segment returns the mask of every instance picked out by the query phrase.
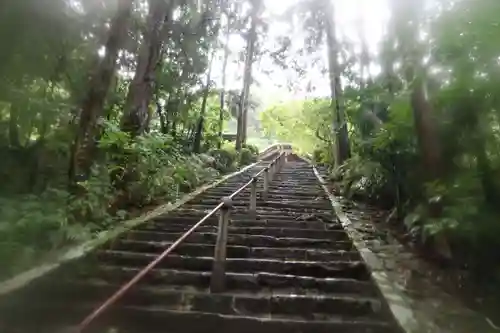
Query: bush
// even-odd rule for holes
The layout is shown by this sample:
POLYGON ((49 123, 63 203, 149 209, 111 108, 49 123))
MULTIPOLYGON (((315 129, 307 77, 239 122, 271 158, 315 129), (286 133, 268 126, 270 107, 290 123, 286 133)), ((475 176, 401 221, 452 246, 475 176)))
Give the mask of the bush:
POLYGON ((210 150, 209 155, 215 159, 216 169, 221 172, 224 173, 230 172, 236 170, 236 163, 238 156, 234 148, 223 148, 219 149, 210 150))
POLYGON ((258 156, 259 154, 259 150, 257 146, 255 145, 249 144, 245 144, 241 147, 244 148, 246 148, 251 151, 252 154, 258 156))
MULTIPOLYGON (((144 206, 160 202, 174 201, 181 195, 217 177, 219 173, 212 165, 219 161, 208 155, 184 155, 178 144, 169 136, 157 134, 146 134, 133 140, 125 133, 112 124, 107 124, 100 143, 101 159, 94 165, 90 178, 79 183, 84 193, 76 198, 66 191, 67 183, 57 181, 49 184, 39 195, 29 194, 11 194, 9 198, 0 197, 0 261, 5 268, 0 274, 1 278, 28 267, 41 258, 49 251, 57 249, 63 246, 91 239, 94 234, 111 226, 129 215, 124 209, 144 206), (123 184, 118 190, 113 185, 113 181, 123 184)), ((236 158, 235 152, 222 150, 221 155, 227 157, 226 164, 233 165, 236 158)))
POLYGON ((258 155, 248 148, 242 148, 239 155, 239 165, 247 165, 253 163, 257 161, 258 155))

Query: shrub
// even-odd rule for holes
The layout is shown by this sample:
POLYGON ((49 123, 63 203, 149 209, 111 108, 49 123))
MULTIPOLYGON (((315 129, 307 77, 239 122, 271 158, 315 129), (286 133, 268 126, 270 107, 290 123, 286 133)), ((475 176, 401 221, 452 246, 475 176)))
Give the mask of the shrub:
POLYGON ((251 153, 258 156, 259 152, 259 150, 257 146, 256 145, 248 144, 244 144, 242 147, 242 148, 246 148, 251 151, 251 153))
POLYGON ((242 165, 247 165, 257 161, 258 155, 248 148, 242 148, 239 155, 239 164, 242 165))
POLYGON ((236 163, 238 155, 234 149, 220 148, 222 149, 215 149, 210 151, 209 154, 211 156, 215 159, 216 169, 221 172, 225 173, 233 171, 236 169, 236 163))

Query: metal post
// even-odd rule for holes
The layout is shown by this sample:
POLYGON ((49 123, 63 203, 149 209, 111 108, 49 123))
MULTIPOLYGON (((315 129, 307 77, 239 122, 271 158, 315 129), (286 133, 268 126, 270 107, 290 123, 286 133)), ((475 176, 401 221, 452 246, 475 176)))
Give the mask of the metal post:
POLYGON ((269 168, 270 173, 269 171, 270 180, 273 179, 275 172, 275 161, 273 160, 270 165, 270 170, 269 168))
POLYGON ((255 177, 252 178, 251 188, 250 201, 250 205, 249 209, 251 216, 255 218, 257 214, 256 215, 257 203, 257 178, 255 177))
POLYGON ((264 171, 264 185, 263 198, 266 200, 268 196, 268 193, 270 182, 269 167, 266 167, 264 171))
POLYGON ((232 199, 228 197, 222 198, 223 205, 220 211, 217 238, 215 248, 213 264, 210 285, 210 291, 213 293, 222 292, 225 288, 225 273, 226 251, 227 242, 230 211, 232 207, 232 199))

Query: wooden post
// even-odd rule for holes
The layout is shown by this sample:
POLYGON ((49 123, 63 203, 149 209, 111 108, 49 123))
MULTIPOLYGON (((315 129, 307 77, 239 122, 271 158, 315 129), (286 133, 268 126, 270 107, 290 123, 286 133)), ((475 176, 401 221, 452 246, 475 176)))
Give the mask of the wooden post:
POLYGON ((255 218, 257 214, 256 212, 257 206, 257 178, 253 176, 251 186, 250 202, 250 206, 249 208, 251 216, 255 218))
POLYGON ((270 183, 269 167, 266 167, 264 171, 264 184, 263 197, 266 201, 267 200, 269 187, 270 183))
POLYGON ((225 287, 225 273, 226 251, 229 221, 230 211, 232 207, 232 199, 228 197, 222 198, 223 205, 219 213, 219 221, 217 237, 215 247, 212 271, 210 285, 210 292, 215 293, 224 291, 225 287))

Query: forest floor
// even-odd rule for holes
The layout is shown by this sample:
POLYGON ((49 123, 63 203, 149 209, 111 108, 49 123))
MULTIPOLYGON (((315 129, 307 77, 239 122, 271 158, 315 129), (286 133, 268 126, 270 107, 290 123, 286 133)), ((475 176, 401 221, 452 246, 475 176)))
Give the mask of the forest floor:
POLYGON ((444 267, 426 257, 423 253, 406 241, 406 234, 389 222, 391 218, 391 212, 362 203, 343 198, 334 191, 336 187, 331 185, 329 189, 338 201, 343 211, 361 237, 363 245, 376 255, 390 277, 409 298, 413 310, 423 315, 419 320, 426 320, 431 317, 434 322, 429 332, 471 333, 476 332, 500 332, 500 324, 498 315, 500 311, 500 299, 485 288, 471 282, 466 271, 448 267, 444 267))

